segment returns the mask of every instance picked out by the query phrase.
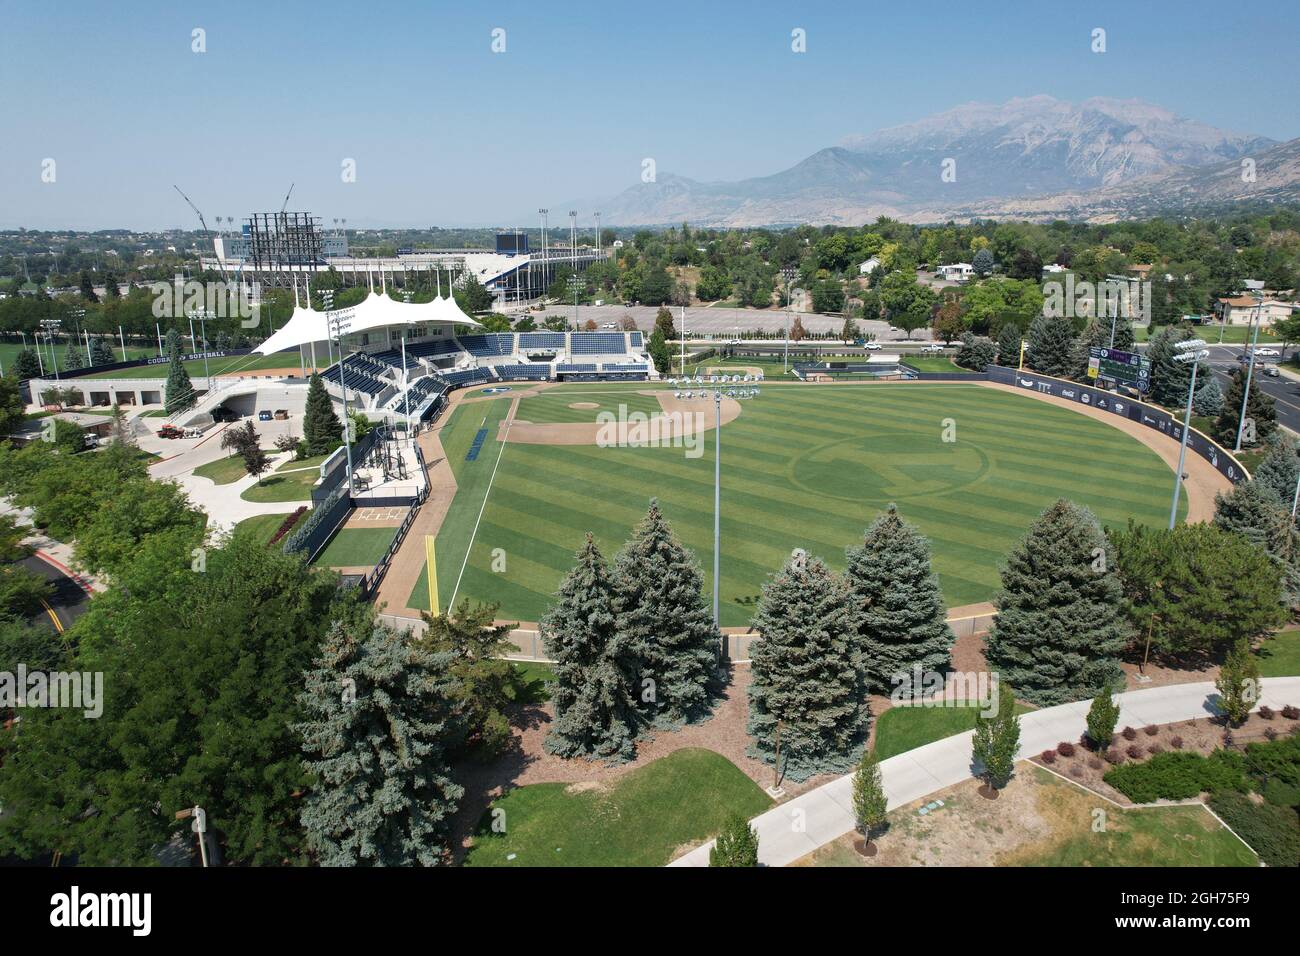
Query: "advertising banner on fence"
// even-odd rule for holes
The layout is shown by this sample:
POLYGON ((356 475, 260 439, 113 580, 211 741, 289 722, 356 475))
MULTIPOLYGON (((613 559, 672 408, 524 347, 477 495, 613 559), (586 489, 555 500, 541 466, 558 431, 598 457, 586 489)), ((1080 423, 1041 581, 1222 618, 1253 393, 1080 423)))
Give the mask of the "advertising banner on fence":
MULTIPOLYGON (((1183 423, 1162 409, 1114 393, 1064 380, 1042 376, 1027 370, 1019 370, 997 366, 989 366, 987 372, 989 380, 1088 405, 1137 422, 1159 431, 1175 441, 1182 440, 1183 423)), ((1206 460, 1233 483, 1239 482, 1247 477, 1245 471, 1235 459, 1206 436, 1192 428, 1188 441, 1188 448, 1206 460)))

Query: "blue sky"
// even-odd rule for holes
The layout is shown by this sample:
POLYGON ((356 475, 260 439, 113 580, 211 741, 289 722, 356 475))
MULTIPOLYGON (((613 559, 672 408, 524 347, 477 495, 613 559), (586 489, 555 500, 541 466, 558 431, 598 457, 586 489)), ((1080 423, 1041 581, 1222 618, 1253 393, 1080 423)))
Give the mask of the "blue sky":
POLYGON ((424 2, 98 3, 4 0, 0 19, 0 227, 77 228, 192 226, 193 216, 170 186, 178 183, 209 217, 278 208, 291 181, 297 184, 291 206, 358 225, 508 224, 574 197, 611 195, 638 181, 642 157, 653 157, 659 169, 704 181, 774 173, 847 136, 905 122, 973 100, 995 102, 1042 93, 1077 102, 1090 96, 1137 97, 1222 128, 1287 140, 1300 135, 1295 58, 1300 32, 1294 0, 1091 3, 716 3, 424 2), (1105 55, 1089 51, 1093 27, 1108 31, 1105 55), (791 53, 791 29, 806 30, 807 53, 791 53), (207 53, 191 52, 193 29, 206 30, 207 53), (505 29, 506 53, 493 54, 491 31, 505 29), (57 162, 55 183, 40 182, 45 158, 57 162), (356 182, 341 182, 341 163, 356 161, 356 182))

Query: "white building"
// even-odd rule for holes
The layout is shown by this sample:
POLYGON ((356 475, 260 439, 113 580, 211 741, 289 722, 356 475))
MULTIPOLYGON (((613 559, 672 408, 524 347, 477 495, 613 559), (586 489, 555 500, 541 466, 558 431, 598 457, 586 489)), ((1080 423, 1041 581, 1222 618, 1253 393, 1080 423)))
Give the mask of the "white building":
POLYGON ((864 276, 872 274, 880 265, 880 261, 877 256, 873 256, 859 264, 859 272, 860 276, 864 276))
POLYGON ((1277 299, 1265 299, 1261 302, 1250 295, 1232 296, 1217 299, 1216 310, 1220 322, 1235 325, 1249 325, 1257 315, 1261 324, 1266 327, 1290 317, 1293 312, 1300 308, 1300 304, 1277 299))
POLYGON ((969 263, 953 263, 955 264, 941 265, 937 271, 937 275, 941 278, 948 281, 963 282, 969 280, 973 274, 973 266, 969 263))

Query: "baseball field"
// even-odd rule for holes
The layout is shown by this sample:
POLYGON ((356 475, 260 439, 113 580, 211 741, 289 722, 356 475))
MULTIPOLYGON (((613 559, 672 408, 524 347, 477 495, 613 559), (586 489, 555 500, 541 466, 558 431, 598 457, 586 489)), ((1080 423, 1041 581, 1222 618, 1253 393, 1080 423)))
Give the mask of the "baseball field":
MULTIPOLYGON (((842 569, 845 550, 891 501, 930 538, 944 597, 951 607, 988 600, 997 592, 999 564, 1039 513, 1059 496, 1089 506, 1104 525, 1122 525, 1130 518, 1158 526, 1167 520, 1172 473, 1153 451, 1114 427, 1067 409, 979 385, 925 383, 901 385, 767 386, 722 427, 721 616, 723 625, 747 625, 763 582, 799 546, 842 569)), ((513 400, 519 398, 515 419, 567 428, 607 412, 652 410, 654 385, 557 385, 530 398, 526 385, 487 400, 458 404, 441 431, 443 446, 457 482, 456 497, 437 537, 439 595, 444 605, 454 596, 501 602, 500 617, 537 621, 588 530, 611 558, 656 495, 679 537, 698 554, 711 588, 714 456, 713 402, 698 403, 709 428, 695 437, 699 447, 602 447, 597 445, 500 442, 513 400), (480 432, 484 434, 477 454, 465 459, 480 432)), ((422 578, 411 594, 410 607, 428 607, 427 582, 422 578)))

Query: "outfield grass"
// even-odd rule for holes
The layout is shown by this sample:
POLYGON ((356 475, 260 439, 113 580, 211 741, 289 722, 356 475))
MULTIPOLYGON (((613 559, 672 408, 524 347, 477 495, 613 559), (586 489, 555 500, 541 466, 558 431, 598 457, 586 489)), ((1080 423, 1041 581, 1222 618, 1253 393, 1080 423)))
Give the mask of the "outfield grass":
POLYGON ((1300 628, 1283 631, 1268 639, 1256 650, 1261 677, 1272 677, 1300 675, 1300 628))
MULTIPOLYGON (((7 373, 23 348, 22 342, 0 342, 0 362, 7 373)), ((127 346, 128 359, 148 358, 157 355, 157 350, 135 346, 127 346)), ((59 343, 54 347, 59 369, 65 370, 66 352, 66 343, 59 343)), ((50 348, 42 343, 41 357, 48 367, 50 360, 50 348)), ((122 353, 116 339, 113 340, 112 349, 115 361, 120 361, 122 353)), ((28 348, 33 348, 31 336, 28 335, 28 348)))
POLYGON ((767 809, 772 803, 759 787, 724 757, 703 749, 683 749, 628 773, 606 788, 571 793, 562 783, 529 785, 515 789, 495 801, 482 823, 464 862, 468 866, 661 866, 669 862, 676 848, 705 841, 718 833, 728 812, 735 810, 750 818, 767 809), (492 808, 504 811, 506 833, 491 832, 492 808))
MULTIPOLYGON (((874 751, 882 760, 938 740, 974 729, 979 705, 966 706, 930 707, 902 706, 889 709, 876 720, 874 751)), ((1029 708, 1022 704, 1017 704, 1016 713, 1025 713, 1029 708)))
MULTIPOLYGON (((753 613, 749 601, 798 546, 842 569, 845 550, 891 501, 931 539, 937 572, 949 606, 989 600, 999 585, 998 566, 1040 512, 1062 495, 1091 508, 1104 524, 1123 527, 1129 518, 1158 527, 1167 521, 1168 467, 1148 448, 1101 421, 1027 397, 967 384, 777 386, 744 403, 742 415, 722 431, 722 624, 744 625, 753 613), (945 419, 953 419, 957 442, 942 441, 945 419)), ((500 400, 458 406, 441 435, 459 490, 437 538, 440 594, 445 605, 453 595, 500 602, 502 618, 538 621, 587 530, 612 557, 656 494, 675 531, 705 564, 708 591, 713 515, 713 435, 707 435, 700 458, 687 458, 681 448, 611 448, 514 444, 505 449, 458 591, 456 585, 501 447, 496 425, 509 409, 509 392, 500 400), (489 436, 473 463, 463 457, 480 426, 489 436), (493 548, 506 555, 506 571, 492 571, 493 548)), ((421 579, 411 597, 411 607, 425 607, 427 587, 421 579)), ((578 386, 565 386, 566 394, 582 395, 578 386)))
POLYGON ((349 527, 338 531, 313 563, 327 567, 345 567, 374 566, 382 559, 392 541, 398 528, 392 527, 371 528, 349 527))
POLYGON ((954 364, 950 357, 939 355, 913 355, 907 354, 902 357, 901 362, 921 372, 931 372, 964 373, 975 374, 954 364))
MULTIPOLYGON (((283 368, 298 368, 300 364, 298 353, 294 351, 263 356, 254 354, 208 359, 208 367, 213 375, 241 372, 255 372, 259 370, 283 368)), ((108 371, 83 377, 94 379, 166 378, 167 367, 165 363, 151 366, 141 366, 108 371)), ((204 360, 183 362, 190 377, 202 377, 205 373, 204 360)), ((153 357, 151 353, 145 357, 153 357)))

